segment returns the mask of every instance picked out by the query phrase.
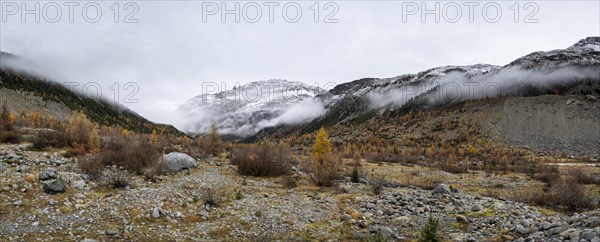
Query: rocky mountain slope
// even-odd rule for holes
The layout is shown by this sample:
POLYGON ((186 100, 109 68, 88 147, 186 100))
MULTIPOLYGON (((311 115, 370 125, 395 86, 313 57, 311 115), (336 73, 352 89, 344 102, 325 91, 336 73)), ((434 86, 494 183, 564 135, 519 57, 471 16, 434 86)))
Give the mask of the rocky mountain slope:
POLYGON ((0 56, 1 63, 0 68, 0 93, 3 102, 5 101, 10 111, 18 115, 22 112, 28 114, 34 112, 47 116, 51 116, 58 120, 64 120, 69 117, 72 112, 77 111, 82 111, 91 120, 99 125, 112 126, 120 126, 129 130, 142 133, 150 133, 154 130, 166 134, 182 135, 183 134, 171 125, 155 124, 123 106, 111 102, 106 100, 91 98, 74 92, 59 83, 48 80, 36 74, 31 74, 28 70, 22 69, 21 65, 17 66, 11 64, 17 62, 25 63, 25 60, 11 54, 2 52, 0 56))
POLYGON ((303 83, 276 79, 272 80, 254 82, 231 89, 213 93, 205 93, 193 98, 179 108, 186 116, 191 117, 192 121, 188 126, 187 131, 194 133, 207 131, 214 120, 222 134, 250 135, 255 133, 263 127, 279 123, 302 121, 312 118, 316 115, 309 112, 306 116, 293 117, 287 120, 282 116, 288 110, 302 104, 310 104, 311 99, 324 91, 318 87, 313 87, 303 83))

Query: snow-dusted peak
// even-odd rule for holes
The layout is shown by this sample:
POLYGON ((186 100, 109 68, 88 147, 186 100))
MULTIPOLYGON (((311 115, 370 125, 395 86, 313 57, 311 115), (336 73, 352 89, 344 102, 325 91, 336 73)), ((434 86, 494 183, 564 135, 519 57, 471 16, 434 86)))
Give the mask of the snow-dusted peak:
POLYGON ((507 67, 518 67, 523 69, 538 70, 546 71, 569 66, 593 66, 600 65, 600 37, 590 37, 581 40, 572 46, 565 49, 561 49, 549 51, 543 51, 535 52, 520 58, 507 65, 507 67))
POLYGON ((574 45, 566 49, 568 50, 578 52, 600 52, 600 37, 589 37, 581 40, 574 45))
MULTIPOLYGON (((189 123, 186 131, 191 132, 205 132, 213 121, 217 123, 218 128, 224 133, 240 135, 245 135, 252 134, 264 127, 264 124, 276 124, 279 117, 285 113, 285 111, 293 105, 310 99, 325 91, 317 86, 313 86, 300 82, 295 82, 279 79, 273 79, 269 80, 251 82, 244 85, 236 86, 231 89, 201 94, 191 99, 185 104, 180 107, 180 110, 193 121, 189 123)), ((290 121, 289 118, 285 121, 290 121)))

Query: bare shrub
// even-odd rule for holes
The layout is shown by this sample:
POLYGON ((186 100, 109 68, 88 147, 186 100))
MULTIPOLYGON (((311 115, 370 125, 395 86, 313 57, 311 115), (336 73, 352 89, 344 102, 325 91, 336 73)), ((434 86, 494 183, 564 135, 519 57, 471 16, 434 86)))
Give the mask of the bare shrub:
POLYGON ((281 183, 285 188, 289 189, 292 189, 297 187, 297 180, 293 176, 287 175, 286 177, 285 175, 281 181, 281 183))
POLYGON ((544 191, 541 187, 537 186, 524 188, 512 191, 509 195, 509 199, 516 201, 532 204, 540 206, 574 212, 582 211, 594 208, 593 196, 586 191, 584 186, 578 183, 573 179, 565 179, 567 180, 560 181, 554 184, 548 191, 544 191))
POLYGON ((155 163, 145 168, 143 172, 144 178, 145 180, 150 181, 155 181, 157 180, 156 177, 164 174, 163 171, 163 166, 162 162, 155 162, 155 163))
POLYGON ((92 180, 96 180, 101 177, 102 173, 104 169, 104 166, 102 162, 99 158, 94 156, 89 155, 87 156, 81 156, 77 159, 78 161, 78 166, 82 173, 88 175, 92 180))
POLYGON ((68 137, 64 133, 51 130, 45 130, 35 133, 31 141, 34 149, 40 150, 52 147, 56 148, 60 148, 64 147, 68 145, 68 137))
POLYGON ((207 204, 212 206, 214 207, 218 207, 221 205, 222 201, 221 197, 217 195, 215 191, 213 189, 209 188, 205 188, 201 191, 202 200, 203 200, 205 205, 207 204))
POLYGON ((600 181, 596 179, 592 176, 586 173, 582 168, 578 167, 576 168, 572 168, 568 170, 566 175, 569 179, 573 179, 575 181, 580 184, 600 184, 600 181))
POLYGON ((555 184, 559 181, 561 177, 556 166, 540 166, 538 169, 537 173, 534 177, 534 178, 543 182, 549 185, 555 184))
POLYGON ((384 177, 373 177, 369 182, 369 184, 374 194, 378 195, 382 193, 384 188, 385 182, 386 182, 384 177))
POLYGON ((105 165, 114 165, 123 167, 129 171, 140 175, 144 173, 145 168, 155 165, 159 160, 160 153, 158 147, 142 137, 122 137, 117 135, 117 136, 108 137, 103 144, 103 148, 99 155, 100 158, 105 165))
POLYGON ((17 144, 21 142, 21 135, 18 133, 14 131, 0 131, 0 143, 8 143, 17 144))
POLYGON ((579 183, 578 183, 577 179, 567 178, 565 181, 553 186, 555 203, 560 205, 564 207, 567 211, 573 211, 571 212, 581 211, 593 208, 593 202, 592 195, 586 192, 585 187, 579 183))
POLYGON ((76 145, 73 147, 71 147, 67 149, 66 157, 74 157, 81 156, 87 154, 87 152, 84 145, 76 145))
POLYGON ((270 177, 288 174, 290 172, 292 159, 290 150, 286 148, 262 144, 257 145, 243 145, 233 148, 232 163, 238 167, 238 172, 243 175, 258 176, 263 176, 270 177))

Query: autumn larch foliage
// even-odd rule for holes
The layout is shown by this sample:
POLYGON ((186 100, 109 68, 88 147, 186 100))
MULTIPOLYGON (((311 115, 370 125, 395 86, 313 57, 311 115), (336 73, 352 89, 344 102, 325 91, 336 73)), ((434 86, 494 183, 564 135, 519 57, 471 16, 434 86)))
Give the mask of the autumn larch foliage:
POLYGON ((338 177, 338 172, 340 160, 335 158, 332 152, 332 145, 328 137, 327 131, 322 127, 318 132, 315 139, 315 143, 313 146, 311 158, 312 159, 311 168, 310 168, 313 174, 313 179, 316 185, 321 186, 328 186, 332 185, 333 181, 338 177))
POLYGON ((204 146, 204 150, 208 153, 215 155, 219 155, 222 151, 222 142, 217 128, 216 123, 212 122, 211 128, 207 136, 201 144, 204 146))
POLYGON ((98 133, 96 125, 88 119, 85 115, 80 112, 76 112, 67 120, 67 124, 65 130, 69 140, 69 143, 74 147, 83 146, 89 151, 98 152, 100 148, 100 136, 98 133))

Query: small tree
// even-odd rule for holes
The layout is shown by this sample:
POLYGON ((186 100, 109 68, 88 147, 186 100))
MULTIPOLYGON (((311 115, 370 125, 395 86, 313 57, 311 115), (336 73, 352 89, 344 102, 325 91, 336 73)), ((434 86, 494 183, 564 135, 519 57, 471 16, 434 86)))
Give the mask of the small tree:
POLYGON ((211 123, 211 128, 205 140, 204 141, 205 149, 210 153, 214 155, 218 155, 221 153, 222 149, 222 143, 218 130, 217 126, 215 122, 211 123))
POLYGON ((313 162, 317 162, 323 165, 324 161, 324 157, 332 152, 332 146, 330 141, 328 137, 328 134, 324 128, 321 128, 318 132, 316 136, 315 143, 313 146, 312 155, 313 162))
POLYGON ((314 176, 313 178, 317 186, 328 186, 332 184, 333 180, 338 177, 338 167, 341 162, 333 156, 332 151, 332 146, 327 133, 325 129, 321 128, 317 133, 311 156, 312 160, 312 164, 311 168, 314 176))
POLYGON ((152 133, 150 135, 150 143, 156 144, 157 142, 158 144, 158 136, 156 130, 157 129, 153 129, 152 133))
POLYGON ((441 239, 437 233, 437 232, 439 225, 439 220, 430 216, 428 219, 427 223, 423 226, 420 232, 420 236, 419 241, 422 242, 437 242, 441 241, 441 239))

